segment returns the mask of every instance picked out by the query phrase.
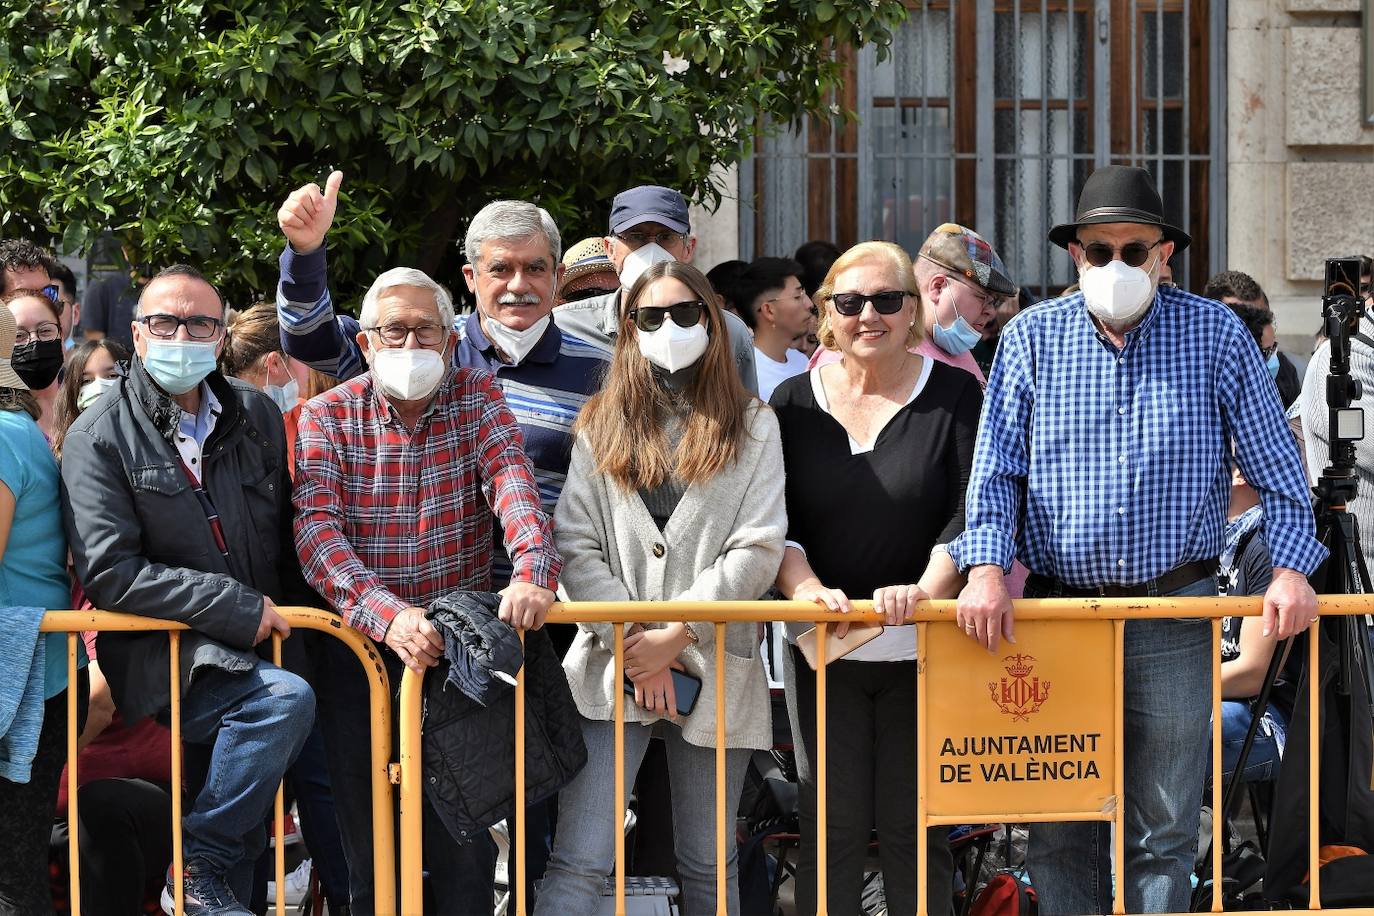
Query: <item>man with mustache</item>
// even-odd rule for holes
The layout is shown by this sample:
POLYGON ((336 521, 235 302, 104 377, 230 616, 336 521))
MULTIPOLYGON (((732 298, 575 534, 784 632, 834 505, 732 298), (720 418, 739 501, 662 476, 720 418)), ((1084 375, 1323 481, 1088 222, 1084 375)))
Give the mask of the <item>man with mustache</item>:
MULTIPOLYGON (((563 485, 571 455, 573 422, 587 398, 599 388, 607 353, 561 330, 550 318, 563 270, 560 233, 548 212, 526 201, 502 200, 487 205, 471 220, 464 243, 466 284, 477 300, 477 310, 457 323, 458 339, 452 358, 454 365, 492 372, 514 417, 539 487, 542 506, 550 517, 563 485)), ((325 237, 334 219, 342 173, 332 173, 323 190, 311 183, 293 192, 278 212, 279 224, 289 242, 280 259, 281 272, 277 301, 286 353, 318 370, 345 379, 364 369, 358 340, 359 322, 347 314, 335 316, 326 282, 325 237)), ((526 856, 529 883, 542 877, 548 854, 550 802, 528 808, 526 856)), ((360 678, 342 678, 326 692, 321 715, 326 721, 337 706, 366 709, 366 695, 339 702, 339 691, 359 689, 360 678)), ((492 556, 491 588, 500 591, 510 582, 513 568, 498 524, 492 556)), ((326 671, 348 670, 353 663, 334 640, 326 640, 326 653, 342 653, 326 671)), ((560 625, 550 634, 561 655, 571 640, 572 625, 560 625)), ((495 860, 495 847, 488 847, 487 873, 495 860)), ((474 845, 488 846, 490 838, 482 837, 474 845)))

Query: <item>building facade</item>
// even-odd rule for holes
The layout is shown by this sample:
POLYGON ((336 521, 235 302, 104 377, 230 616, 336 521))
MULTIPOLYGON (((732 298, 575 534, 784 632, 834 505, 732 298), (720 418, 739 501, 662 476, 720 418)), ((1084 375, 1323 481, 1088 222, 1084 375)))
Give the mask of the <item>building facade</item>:
POLYGON ((868 238, 892 239, 912 251, 932 228, 950 219, 975 227, 991 240, 1018 281, 1038 297, 1054 295, 1076 279, 1068 256, 1045 241, 1049 226, 1070 220, 1081 184, 1093 169, 1111 163, 1142 165, 1155 176, 1170 220, 1190 232, 1195 242, 1171 264, 1179 284, 1199 290, 1211 274, 1228 267, 1252 273, 1268 291, 1290 348, 1316 329, 1322 259, 1340 254, 1374 253, 1374 134, 1362 92, 1363 0, 929 0, 915 3, 884 61, 869 47, 846 57, 849 78, 834 107, 854 112, 856 120, 835 124, 813 121, 761 135, 752 157, 723 177, 728 199, 715 214, 699 214, 700 263, 789 253, 809 238, 829 239, 843 247, 868 238))

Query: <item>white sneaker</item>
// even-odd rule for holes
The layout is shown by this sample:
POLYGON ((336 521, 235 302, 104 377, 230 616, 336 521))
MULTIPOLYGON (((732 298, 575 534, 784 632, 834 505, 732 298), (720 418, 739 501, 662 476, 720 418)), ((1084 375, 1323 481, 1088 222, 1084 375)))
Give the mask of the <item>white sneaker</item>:
MULTIPOLYGON (((309 895, 312 864, 312 859, 305 859, 291 872, 286 875, 284 883, 285 890, 283 903, 289 906, 297 905, 304 902, 309 895)), ((276 888, 275 881, 268 881, 267 886, 267 899, 269 906, 276 902, 276 888)))

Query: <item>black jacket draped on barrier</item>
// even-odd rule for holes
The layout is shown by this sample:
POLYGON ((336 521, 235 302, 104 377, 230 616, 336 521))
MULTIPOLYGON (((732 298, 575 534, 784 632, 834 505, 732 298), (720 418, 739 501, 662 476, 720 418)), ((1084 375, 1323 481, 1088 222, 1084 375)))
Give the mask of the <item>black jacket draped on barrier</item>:
MULTIPOLYGON (((472 836, 515 813, 514 687, 494 672, 514 673, 519 667, 519 641, 512 629, 496 617, 501 598, 496 594, 459 592, 434 601, 427 615, 446 641, 445 658, 424 682, 423 766, 425 794, 454 839, 466 843, 472 836)), ((587 762, 579 716, 560 662, 545 630, 526 632, 524 650, 525 682, 525 756, 526 804, 536 803, 553 795, 573 778, 587 762)))

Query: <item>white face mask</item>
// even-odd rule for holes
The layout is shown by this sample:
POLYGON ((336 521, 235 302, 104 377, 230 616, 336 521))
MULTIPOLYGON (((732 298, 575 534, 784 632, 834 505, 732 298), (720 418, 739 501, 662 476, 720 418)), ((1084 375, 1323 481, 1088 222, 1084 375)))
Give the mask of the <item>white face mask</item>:
POLYGON ((105 391, 117 384, 117 378, 97 378, 83 384, 79 390, 77 400, 77 407, 79 411, 84 411, 105 391))
POLYGON ((424 399, 433 394, 442 380, 446 369, 444 357, 437 351, 420 348, 384 348, 373 351, 370 363, 374 381, 388 397, 404 401, 414 401, 424 399))
POLYGON ((1080 286, 1089 312, 1107 324, 1118 326, 1128 324, 1141 316, 1153 302, 1155 286, 1152 276, 1139 268, 1127 266, 1123 261, 1114 260, 1100 267, 1088 267, 1081 273, 1080 286))
POLYGON ((482 320, 482 328, 491 342, 497 346, 502 353, 509 357, 513 365, 519 365, 541 340, 551 321, 551 315, 546 315, 529 327, 518 331, 510 328, 495 319, 484 316, 482 320))
POLYGON ((657 330, 650 332, 637 330, 637 341, 640 352, 648 361, 670 373, 676 372, 697 362, 705 352, 710 338, 705 325, 699 323, 689 328, 683 328, 670 318, 666 318, 657 330))
POLYGON ((645 271, 656 263, 675 261, 674 256, 656 243, 651 242, 629 253, 622 263, 620 274, 620 282, 623 289, 629 290, 645 271))

